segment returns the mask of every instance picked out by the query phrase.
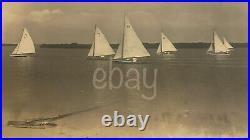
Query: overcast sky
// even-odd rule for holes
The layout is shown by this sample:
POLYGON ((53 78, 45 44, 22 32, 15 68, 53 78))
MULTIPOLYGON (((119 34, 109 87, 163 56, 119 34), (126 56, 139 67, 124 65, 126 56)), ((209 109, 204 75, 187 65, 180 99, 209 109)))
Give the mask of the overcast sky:
POLYGON ((93 35, 94 25, 97 24, 106 36, 110 43, 119 43, 122 35, 123 21, 123 17, 125 10, 130 20, 130 21, 139 37, 144 42, 159 42, 160 38, 160 32, 163 30, 172 42, 210 42, 212 38, 212 32, 215 31, 221 36, 225 36, 230 42, 247 42, 247 21, 247 3, 3 3, 3 36, 2 41, 5 43, 16 43, 20 38, 23 28, 26 27, 30 33, 35 43, 70 43, 74 42, 79 43, 91 43, 93 40, 93 35))

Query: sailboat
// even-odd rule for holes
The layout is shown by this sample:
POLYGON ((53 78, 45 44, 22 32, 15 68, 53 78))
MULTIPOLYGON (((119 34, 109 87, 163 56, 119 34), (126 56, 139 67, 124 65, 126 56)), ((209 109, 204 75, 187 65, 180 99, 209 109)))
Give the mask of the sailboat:
POLYGON ((223 39, 223 43, 226 48, 228 48, 228 50, 230 50, 234 49, 231 44, 227 41, 225 37, 223 39))
POLYGON ((171 42, 163 32, 161 34, 161 43, 160 43, 158 48, 157 50, 157 54, 170 54, 172 52, 176 52, 177 50, 171 42))
POLYGON ((208 54, 215 55, 229 55, 229 50, 223 43, 216 32, 214 32, 213 35, 213 41, 210 46, 208 50, 207 51, 208 54))
POLYGON ((138 61, 138 58, 142 58, 145 57, 150 56, 150 55, 137 35, 129 21, 128 17, 125 16, 123 34, 122 41, 119 46, 115 55, 113 59, 115 59, 112 61, 119 62, 130 63, 134 63, 138 61))
POLYGON ((20 41, 17 46, 14 50, 10 56, 17 57, 24 57, 32 55, 36 54, 35 53, 35 47, 32 39, 26 28, 24 28, 22 36, 20 41))
POLYGON ((102 58, 115 54, 115 53, 111 47, 105 36, 97 26, 95 26, 94 41, 92 44, 92 46, 88 54, 88 57, 97 58, 102 58))

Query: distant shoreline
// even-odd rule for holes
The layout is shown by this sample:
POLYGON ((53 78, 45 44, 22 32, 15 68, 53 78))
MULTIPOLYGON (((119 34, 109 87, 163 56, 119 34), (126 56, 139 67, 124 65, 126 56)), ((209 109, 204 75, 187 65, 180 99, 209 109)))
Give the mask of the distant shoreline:
MULTIPOLYGON (((65 48, 69 49, 80 48, 88 48, 88 49, 93 45, 91 44, 82 44, 72 43, 70 44, 36 44, 36 46, 39 46, 41 48, 65 48)), ((177 48, 207 48, 212 43, 197 42, 193 42, 195 43, 173 43, 176 47, 177 48)), ((143 43, 146 48, 157 48, 159 44, 160 43, 143 43)), ((234 46, 237 46, 237 48, 246 47, 248 46, 248 43, 230 43, 234 46)), ((3 43, 2 46, 15 46, 18 44, 7 44, 3 43)), ((114 48, 118 48, 119 44, 111 44, 111 47, 114 48)))

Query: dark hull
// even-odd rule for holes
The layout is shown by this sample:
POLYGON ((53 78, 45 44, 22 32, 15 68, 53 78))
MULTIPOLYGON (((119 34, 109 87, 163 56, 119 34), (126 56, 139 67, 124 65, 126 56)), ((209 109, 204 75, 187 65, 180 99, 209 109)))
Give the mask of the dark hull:
POLYGON ((105 61, 112 60, 112 56, 105 56, 103 57, 87 57, 87 60, 100 60, 105 61))
POLYGON ((168 55, 175 54, 175 51, 167 51, 158 53, 156 54, 160 55, 168 55))
POLYGON ((229 51, 228 53, 221 53, 223 52, 217 53, 211 52, 207 52, 208 55, 215 55, 220 56, 218 55, 225 56, 229 56, 230 55, 229 51))
POLYGON ((136 61, 132 59, 118 59, 114 60, 111 60, 116 63, 130 64, 144 64, 148 63, 148 62, 144 60, 138 59, 136 61))
POLYGON ((12 54, 9 56, 14 57, 33 57, 37 55, 35 54, 12 54))

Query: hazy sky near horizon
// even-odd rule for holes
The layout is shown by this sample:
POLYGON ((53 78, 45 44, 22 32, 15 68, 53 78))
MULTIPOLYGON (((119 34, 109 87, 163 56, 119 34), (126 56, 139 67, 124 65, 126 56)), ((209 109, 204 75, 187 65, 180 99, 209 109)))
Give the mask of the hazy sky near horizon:
POLYGON ((23 28, 26 27, 30 33, 35 43, 70 43, 74 42, 79 43, 91 43, 93 40, 94 25, 97 24, 105 35, 110 43, 119 43, 122 36, 123 22, 124 12, 126 11, 132 25, 140 39, 144 42, 160 42, 160 32, 164 31, 168 37, 173 42, 210 42, 212 38, 212 32, 215 31, 221 36, 225 37, 231 42, 247 42, 248 34, 248 17, 247 12, 248 8, 247 3, 2 3, 2 10, 2 25, 2 39, 3 43, 17 43, 20 39, 23 28))

